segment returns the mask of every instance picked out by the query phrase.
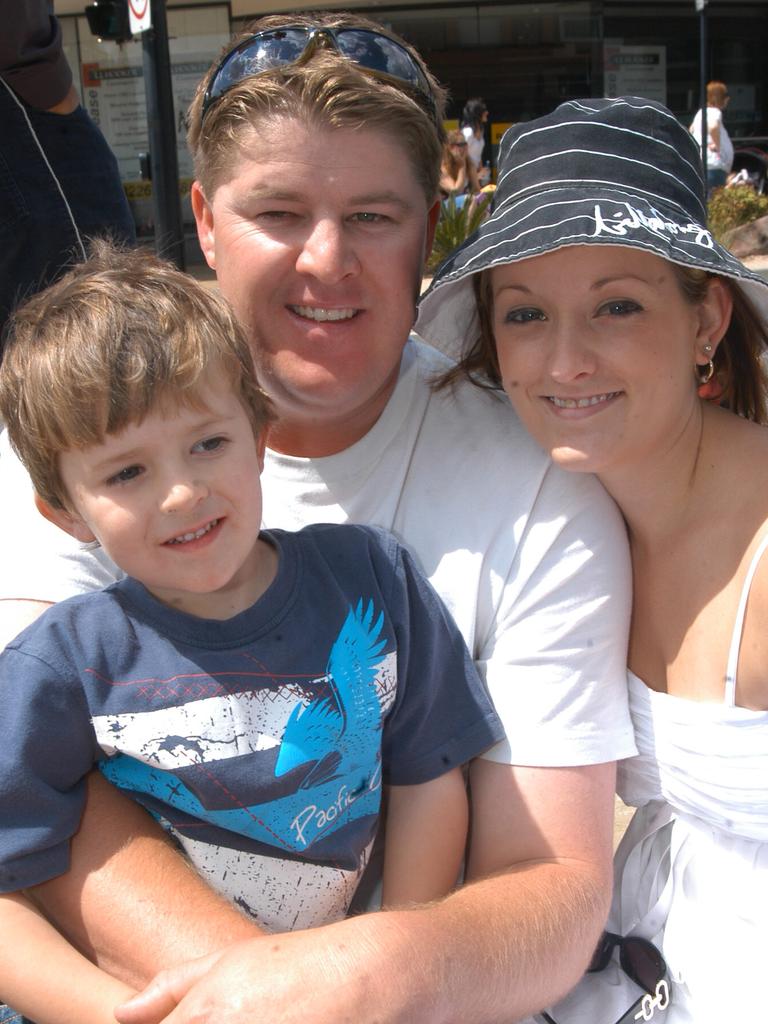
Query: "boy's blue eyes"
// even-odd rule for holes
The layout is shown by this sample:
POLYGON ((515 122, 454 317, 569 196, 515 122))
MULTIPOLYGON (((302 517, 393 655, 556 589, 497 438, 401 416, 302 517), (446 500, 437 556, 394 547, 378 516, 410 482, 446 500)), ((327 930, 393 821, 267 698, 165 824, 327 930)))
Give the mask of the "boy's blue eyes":
POLYGON ((193 446, 192 451, 195 452, 213 452, 218 450, 226 444, 226 438, 219 436, 212 437, 203 439, 193 446))
MULTIPOLYGON (((145 471, 143 466, 137 464, 124 467, 106 479, 106 485, 113 486, 130 482, 140 476, 145 471)), ((227 444, 227 438, 217 435, 197 441, 191 448, 191 452, 195 454, 206 454, 218 452, 227 444)))
POLYGON ((107 479, 107 484, 112 485, 129 482, 139 476, 142 471, 141 467, 137 465, 132 465, 122 469, 107 479))

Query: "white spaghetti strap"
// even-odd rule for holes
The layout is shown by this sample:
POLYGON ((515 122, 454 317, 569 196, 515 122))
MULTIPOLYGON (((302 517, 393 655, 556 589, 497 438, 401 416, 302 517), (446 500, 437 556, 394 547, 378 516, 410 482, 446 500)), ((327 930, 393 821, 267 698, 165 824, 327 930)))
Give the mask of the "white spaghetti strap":
POLYGON ((9 95, 19 108, 27 124, 31 136, 34 141, 60 195, 65 207, 75 235, 82 259, 85 259, 87 255, 85 246, 76 221, 64 191, 50 163, 43 147, 32 125, 26 110, 23 105, 9 85, 0 76, 0 85, 4 86, 9 95))
POLYGON ((761 558, 768 546, 768 533, 763 538, 754 554, 746 575, 735 620, 730 647, 726 671, 724 704, 729 707, 735 707, 736 675, 741 643, 745 612, 753 578, 761 558))

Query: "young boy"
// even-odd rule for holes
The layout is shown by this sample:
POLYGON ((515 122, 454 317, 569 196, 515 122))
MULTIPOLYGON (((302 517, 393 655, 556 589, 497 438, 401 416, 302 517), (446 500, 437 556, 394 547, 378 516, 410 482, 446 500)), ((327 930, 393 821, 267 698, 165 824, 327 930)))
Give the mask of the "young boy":
POLYGON ((406 552, 384 531, 354 526, 314 526, 297 533, 261 532, 260 464, 270 415, 243 335, 224 301, 145 253, 120 253, 102 243, 90 260, 18 310, 0 372, 0 414, 31 477, 42 514, 85 544, 98 544, 127 575, 118 584, 54 606, 0 655, 0 893, 0 928, 13 927, 14 943, 0 954, 0 983, 5 1001, 40 1022, 70 1019, 75 991, 79 1024, 107 1019, 126 991, 70 949, 27 904, 21 892, 67 870, 69 843, 84 807, 84 779, 94 765, 160 819, 202 875, 268 930, 308 927, 344 916, 368 856, 379 818, 382 782, 389 786, 383 899, 387 905, 427 900, 446 893, 456 880, 464 845, 467 813, 461 765, 501 738, 502 730, 455 626, 406 552), (45 993, 28 970, 44 957, 49 965, 45 993))

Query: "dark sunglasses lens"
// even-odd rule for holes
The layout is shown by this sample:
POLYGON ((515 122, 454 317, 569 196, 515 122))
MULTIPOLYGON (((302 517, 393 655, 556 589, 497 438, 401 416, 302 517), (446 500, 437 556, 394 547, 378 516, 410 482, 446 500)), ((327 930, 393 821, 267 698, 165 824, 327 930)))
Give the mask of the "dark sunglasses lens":
POLYGON ((666 965, 664 959, 654 945, 646 940, 638 938, 627 938, 622 942, 620 960, 622 968, 628 976, 647 992, 654 992, 657 985, 666 975, 666 965))
POLYGON ((360 64, 367 69, 384 73, 406 82, 426 92, 426 83, 420 70, 408 52, 393 40, 372 31, 357 29, 340 29, 335 31, 335 38, 340 51, 349 60, 360 64))
POLYGON ((308 38, 307 30, 296 27, 260 33, 257 37, 244 43, 229 56, 220 69, 211 88, 210 100, 216 99, 237 83, 258 74, 296 61, 304 51, 308 38))
POLYGON ((618 940, 612 933, 604 932, 601 937, 588 968, 587 973, 598 972, 604 970, 610 959, 613 950, 618 940))

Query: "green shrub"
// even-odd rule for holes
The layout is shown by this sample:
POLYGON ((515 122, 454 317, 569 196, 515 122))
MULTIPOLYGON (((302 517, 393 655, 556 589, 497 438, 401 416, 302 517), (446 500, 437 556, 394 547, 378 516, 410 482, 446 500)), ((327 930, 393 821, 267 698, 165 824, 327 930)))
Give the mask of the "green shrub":
POLYGON ((491 197, 491 193, 482 193, 477 197, 469 198, 459 207, 452 196, 442 204, 440 216, 436 230, 432 251, 427 262, 427 271, 431 273, 477 228, 487 215, 491 197))
POLYGON ((728 233, 735 228, 753 221, 768 214, 768 196, 759 195, 751 185, 744 184, 714 190, 708 204, 709 228, 716 239, 723 244, 727 244, 728 233))
MULTIPOLYGON (((152 198, 152 182, 148 180, 123 181, 123 188, 129 201, 152 198)), ((179 193, 182 197, 186 195, 190 192, 191 185, 194 179, 191 177, 183 177, 179 179, 179 193)))

